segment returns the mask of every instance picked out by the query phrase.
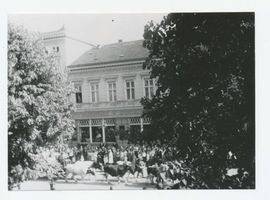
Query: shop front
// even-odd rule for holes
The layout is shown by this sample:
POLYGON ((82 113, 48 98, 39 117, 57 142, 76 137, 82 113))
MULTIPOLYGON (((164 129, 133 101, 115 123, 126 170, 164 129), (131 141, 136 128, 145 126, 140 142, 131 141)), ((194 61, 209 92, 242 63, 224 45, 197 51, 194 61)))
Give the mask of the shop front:
POLYGON ((127 141, 132 141, 139 137, 145 127, 150 124, 150 120, 139 117, 131 117, 127 118, 113 118, 91 119, 84 119, 76 120, 76 130, 75 135, 77 135, 77 144, 90 144, 111 143, 118 143, 124 140, 127 141))

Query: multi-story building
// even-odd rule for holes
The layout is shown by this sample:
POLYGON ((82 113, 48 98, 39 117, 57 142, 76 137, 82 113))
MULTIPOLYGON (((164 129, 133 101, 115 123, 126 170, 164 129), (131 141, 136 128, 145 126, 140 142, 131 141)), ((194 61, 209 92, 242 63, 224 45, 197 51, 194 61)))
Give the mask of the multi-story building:
POLYGON ((120 41, 114 44, 105 45, 101 47, 93 48, 86 52, 68 67, 68 78, 74 85, 76 89, 76 93, 73 99, 76 103, 76 110, 73 115, 76 122, 76 133, 75 140, 80 143, 86 143, 115 142, 118 134, 125 138, 130 138, 134 134, 140 134, 146 127, 149 123, 149 119, 141 118, 143 106, 139 103, 142 97, 152 98, 155 88, 154 80, 150 79, 149 71, 143 69, 142 65, 148 55, 148 51, 142 46, 142 40, 126 42, 120 41))
POLYGON ((41 40, 45 47, 47 53, 53 53, 54 56, 57 63, 58 68, 57 70, 64 75, 68 74, 67 73, 66 66, 71 64, 81 53, 88 49, 92 45, 88 43, 74 38, 68 35, 66 30, 64 26, 58 30, 47 32, 41 33, 41 40))

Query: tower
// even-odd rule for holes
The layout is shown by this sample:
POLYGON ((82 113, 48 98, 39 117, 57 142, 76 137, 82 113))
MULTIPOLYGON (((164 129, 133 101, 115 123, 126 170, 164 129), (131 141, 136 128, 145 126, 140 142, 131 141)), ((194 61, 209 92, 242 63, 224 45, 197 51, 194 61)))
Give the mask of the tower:
POLYGON ((59 66, 58 71, 64 75, 66 74, 66 39, 65 28, 64 26, 60 29, 55 31, 42 33, 42 40, 47 52, 54 52, 54 54, 56 58, 57 66, 59 66))

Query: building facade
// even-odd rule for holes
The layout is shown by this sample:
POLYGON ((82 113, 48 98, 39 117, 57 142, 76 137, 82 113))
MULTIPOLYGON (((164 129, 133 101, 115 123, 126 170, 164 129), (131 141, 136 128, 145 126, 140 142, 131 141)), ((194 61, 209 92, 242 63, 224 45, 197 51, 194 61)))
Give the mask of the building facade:
POLYGON ((92 49, 86 52, 68 67, 68 80, 72 82, 77 90, 72 100, 76 103, 76 110, 73 114, 76 124, 76 132, 73 140, 79 143, 104 143, 117 142, 117 140, 130 140, 134 137, 136 137, 144 131, 150 123, 149 119, 141 118, 143 106, 139 103, 142 97, 152 98, 155 91, 155 85, 154 80, 150 79, 149 71, 142 68, 143 63, 148 55, 148 51, 142 46, 142 40, 127 42, 122 42, 121 39, 118 43, 107 45, 92 49))

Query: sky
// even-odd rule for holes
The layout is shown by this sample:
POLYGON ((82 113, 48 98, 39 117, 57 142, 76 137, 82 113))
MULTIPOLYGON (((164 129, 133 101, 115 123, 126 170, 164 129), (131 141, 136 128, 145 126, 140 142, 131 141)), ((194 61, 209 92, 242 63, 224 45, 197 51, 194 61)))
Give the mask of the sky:
MULTIPOLYGON (((166 14, 167 13, 150 13, 148 14, 14 14, 8 16, 8 21, 17 24, 22 25, 26 28, 31 31, 43 32, 47 32, 57 30, 64 26, 65 26, 66 34, 70 36, 95 45, 99 44, 100 45, 115 43, 120 39, 124 41, 130 41, 134 40, 143 39, 144 26, 150 21, 152 20, 157 23, 161 21, 166 14)), ((81 55, 86 50, 85 46, 79 49, 77 48, 71 48, 70 50, 71 52, 67 59, 67 64, 69 64, 81 55)))

